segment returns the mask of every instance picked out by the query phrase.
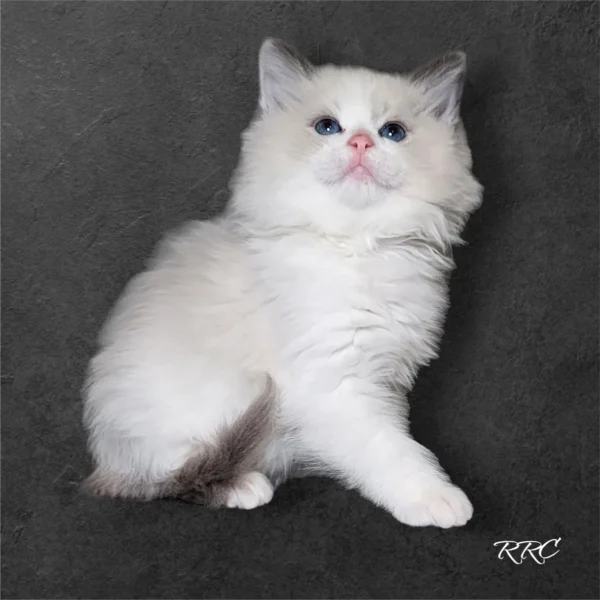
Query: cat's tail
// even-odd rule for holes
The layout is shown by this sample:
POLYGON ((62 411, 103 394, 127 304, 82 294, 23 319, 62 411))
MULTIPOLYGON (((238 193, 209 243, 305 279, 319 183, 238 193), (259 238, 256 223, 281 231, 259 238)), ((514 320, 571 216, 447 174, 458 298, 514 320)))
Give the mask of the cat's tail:
POLYGON ((242 484, 244 478, 249 474, 260 470, 264 448, 266 444, 272 436, 275 425, 277 390, 275 383, 268 375, 265 388, 248 409, 230 425, 222 430, 215 444, 200 443, 197 450, 173 476, 166 481, 156 482, 132 482, 122 477, 118 477, 99 468, 84 482, 84 490, 98 495, 145 500, 162 497, 173 498, 214 508, 226 505, 233 490, 242 484))

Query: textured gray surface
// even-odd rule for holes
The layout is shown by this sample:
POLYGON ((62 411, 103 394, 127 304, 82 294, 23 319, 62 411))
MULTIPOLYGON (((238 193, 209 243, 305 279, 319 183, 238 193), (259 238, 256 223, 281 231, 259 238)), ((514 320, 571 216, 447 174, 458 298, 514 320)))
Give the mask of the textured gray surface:
POLYGON ((2 585, 5 598, 216 598, 247 597, 598 598, 598 3, 558 3, 423 3, 9 2, 2 2, 2 585), (89 469, 80 422, 79 387, 101 323, 128 278, 139 270, 162 233, 186 219, 214 216, 227 200, 227 181, 237 158, 240 132, 255 110, 256 52, 265 35, 277 35, 296 43, 313 60, 359 63, 385 70, 403 69, 456 46, 469 53, 470 69, 463 112, 474 152, 476 173, 486 188, 484 205, 472 220, 465 236, 470 245, 457 251, 458 269, 452 281, 452 304, 440 359, 422 373, 415 391, 412 418, 416 438, 430 446, 474 502, 476 515, 467 528, 451 531, 408 529, 355 494, 325 480, 307 479, 281 487, 271 505, 253 512, 212 512, 177 503, 132 504, 80 497, 74 485, 89 469), (505 539, 547 539, 561 536, 561 552, 544 565, 499 561, 492 543, 505 539))

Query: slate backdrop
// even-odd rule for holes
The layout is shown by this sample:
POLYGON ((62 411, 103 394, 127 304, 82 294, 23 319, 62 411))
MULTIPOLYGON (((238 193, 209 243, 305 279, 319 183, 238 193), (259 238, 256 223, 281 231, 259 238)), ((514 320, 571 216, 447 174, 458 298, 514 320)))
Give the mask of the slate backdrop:
POLYGON ((2 586, 6 598, 598 598, 598 3, 441 3, 2 2, 2 319, 2 586), (439 360, 422 373, 413 394, 412 422, 416 438, 433 449, 475 504, 475 517, 464 529, 409 529, 363 499, 322 478, 291 482, 279 490, 270 506, 249 512, 213 512, 173 502, 138 504, 81 497, 75 485, 90 469, 80 422, 80 385, 102 321, 128 279, 141 268, 162 233, 188 219, 215 216, 227 200, 227 181, 237 159, 240 132, 254 112, 257 88, 256 53, 266 35, 277 35, 296 43, 312 60, 357 63, 385 70, 403 70, 448 49, 465 48, 471 61, 463 112, 475 157, 475 172, 486 188, 484 204, 465 232, 469 245, 456 251, 458 266, 452 281, 452 304, 439 360), (494 543, 503 540, 546 540, 560 537, 560 553, 543 565, 498 560, 494 543))

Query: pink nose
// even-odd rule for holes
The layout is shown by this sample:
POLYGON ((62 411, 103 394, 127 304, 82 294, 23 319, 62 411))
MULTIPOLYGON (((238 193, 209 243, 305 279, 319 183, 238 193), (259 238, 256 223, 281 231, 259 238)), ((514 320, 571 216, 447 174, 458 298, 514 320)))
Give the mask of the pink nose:
POLYGON ((356 150, 360 154, 364 154, 368 148, 373 147, 374 143, 372 139, 368 134, 364 133, 359 133, 352 136, 348 141, 348 145, 356 150))

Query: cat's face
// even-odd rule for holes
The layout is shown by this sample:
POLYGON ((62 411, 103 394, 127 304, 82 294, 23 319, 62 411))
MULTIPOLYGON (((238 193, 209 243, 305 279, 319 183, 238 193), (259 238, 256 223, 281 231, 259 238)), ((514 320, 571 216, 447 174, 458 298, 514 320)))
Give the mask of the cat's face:
POLYGON ((411 77, 378 73, 366 69, 334 66, 313 67, 280 42, 266 41, 261 50, 260 68, 261 82, 260 114, 246 132, 237 186, 244 186, 257 210, 270 212, 267 220, 287 225, 311 224, 333 232, 375 220, 393 222, 428 206, 448 207, 451 211, 471 211, 478 202, 479 187, 470 175, 471 160, 459 117, 458 110, 464 75, 464 55, 457 53, 411 77), (467 191, 468 198, 458 197, 460 190, 467 191))

